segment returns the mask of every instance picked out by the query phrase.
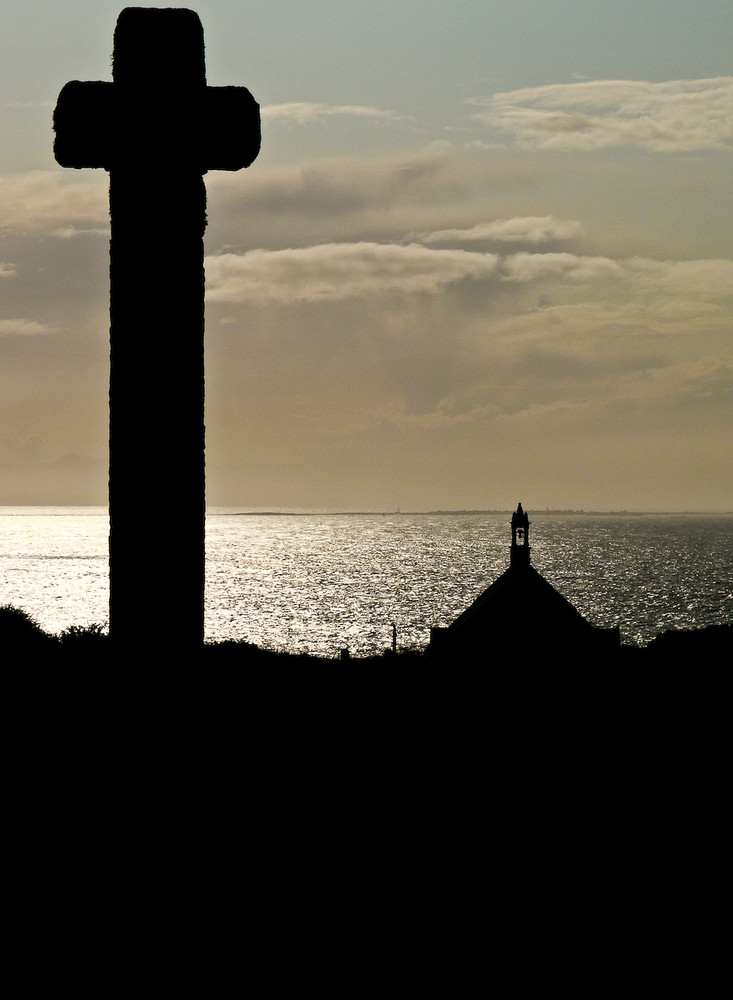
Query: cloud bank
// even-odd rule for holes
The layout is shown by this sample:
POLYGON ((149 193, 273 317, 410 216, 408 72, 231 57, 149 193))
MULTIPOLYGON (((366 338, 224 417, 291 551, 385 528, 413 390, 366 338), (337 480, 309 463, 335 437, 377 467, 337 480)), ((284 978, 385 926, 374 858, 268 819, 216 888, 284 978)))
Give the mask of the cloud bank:
MULTIPOLYGON (((433 248, 412 242, 406 245, 362 242, 324 244, 280 250, 257 249, 240 254, 224 253, 206 258, 207 300, 213 303, 243 304, 261 302, 285 303, 334 301, 384 294, 440 294, 447 286, 467 280, 491 279, 498 283, 530 284, 546 281, 569 281, 579 285, 611 281, 625 293, 649 293, 698 299, 724 299, 733 294, 733 261, 726 260, 662 261, 637 257, 624 260, 565 252, 520 252, 509 254, 433 248)), ((433 241, 427 233, 425 243, 433 241)))
MULTIPOLYGON (((599 504, 672 503, 722 505, 732 489, 727 460, 733 399, 731 215, 728 172, 730 80, 722 79, 656 85, 627 81, 599 81, 520 90, 475 102, 470 110, 520 142, 471 150, 456 129, 451 143, 422 142, 372 154, 329 155, 320 138, 333 132, 365 137, 364 149, 372 149, 376 126, 394 118, 391 112, 346 104, 281 104, 265 110, 265 122, 296 125, 287 136, 310 145, 312 156, 257 164, 245 174, 214 172, 207 176, 207 457, 212 502, 355 506, 389 504, 482 506, 493 481, 552 502, 553 496, 596 497, 599 504), (621 144, 656 152, 633 163, 613 153, 621 144), (563 156, 536 156, 537 148, 563 150, 563 156), (660 486, 648 497, 647 482, 656 475, 660 486), (715 155, 677 156, 688 149, 715 155), (584 155, 605 148, 613 155, 584 155)), ((26 421, 50 460, 79 449, 94 459, 96 489, 104 496, 108 344, 108 259, 100 237, 108 227, 107 179, 103 172, 38 171, 0 177, 2 319, 0 337, 6 398, 23 402, 3 415, 7 430, 26 421)), ((166 232, 150 231, 159 254, 166 254, 166 232)))
POLYGON ((360 296, 397 292, 407 294, 435 292, 446 285, 466 279, 485 277, 495 271, 498 259, 497 255, 459 250, 431 250, 415 244, 405 246, 362 242, 351 244, 329 244, 275 251, 258 249, 240 255, 224 254, 208 258, 206 264, 208 299, 212 302, 246 302, 254 300, 295 301, 332 301, 360 296))
POLYGON ((472 99, 469 103, 478 108, 471 117, 495 129, 514 134, 523 145, 534 148, 591 150, 620 146, 635 146, 659 152, 686 152, 708 149, 729 150, 733 149, 733 77, 717 77, 712 79, 670 81, 658 83, 629 80, 601 80, 527 88, 472 99))

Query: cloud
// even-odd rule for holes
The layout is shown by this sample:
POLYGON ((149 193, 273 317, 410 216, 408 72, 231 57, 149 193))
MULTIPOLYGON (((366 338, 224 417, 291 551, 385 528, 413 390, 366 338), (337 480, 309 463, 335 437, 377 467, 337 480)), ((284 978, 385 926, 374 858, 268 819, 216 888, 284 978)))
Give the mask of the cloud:
POLYGON ((551 85, 499 93, 487 98, 473 98, 469 103, 479 108, 471 117, 494 128, 513 133, 527 146, 546 149, 557 148, 588 150, 619 146, 636 146, 655 151, 730 150, 733 146, 733 77, 719 77, 710 79, 669 81, 660 83, 629 80, 604 80, 551 85))
POLYGON ((78 228, 70 226, 54 230, 53 229, 52 234, 59 239, 70 240, 85 236, 101 236, 110 237, 110 226, 105 227, 91 228, 78 228))
POLYGON ((11 263, 0 262, 0 278, 6 278, 15 277, 17 273, 17 269, 15 265, 11 263))
POLYGON ((28 319, 18 318, 20 319, 4 319, 0 320, 0 338, 39 336, 47 336, 57 333, 56 329, 28 319))
MULTIPOLYGON (((494 325, 498 310, 515 309, 519 316, 540 306, 548 321, 558 311, 548 308, 556 298, 605 302, 617 303, 605 321, 607 329, 652 328, 672 333, 704 324, 710 332, 726 322, 729 312, 724 303, 733 293, 733 260, 660 261, 648 258, 617 259, 564 252, 521 252, 500 254, 409 243, 361 241, 319 244, 279 250, 261 249, 206 257, 207 302, 239 306, 261 304, 333 303, 388 295, 432 295, 436 301, 451 286, 460 291, 450 307, 456 310, 492 309, 494 325)), ((529 229, 518 225, 516 231, 529 229)))
POLYGON ((455 178, 455 165, 445 151, 429 150, 417 154, 373 159, 349 157, 309 161, 292 166, 272 167, 260 172, 255 166, 246 177, 239 173, 215 172, 207 178, 207 188, 212 203, 220 213, 265 213, 269 221, 286 214, 289 223, 300 217, 317 218, 330 224, 335 216, 351 215, 368 210, 383 210, 406 198, 411 192, 434 201, 446 177, 455 178))
POLYGON ((55 231, 60 235, 72 230, 99 230, 108 226, 109 214, 107 176, 101 172, 76 173, 73 179, 68 179, 62 171, 34 171, 0 178, 0 216, 4 229, 14 231, 55 231))
POLYGON ((224 254, 207 258, 207 299, 212 302, 242 303, 265 300, 284 302, 303 301, 318 302, 389 293, 413 293, 434 292, 447 285, 467 279, 480 278, 495 274, 498 255, 457 250, 432 250, 416 244, 401 245, 361 242, 350 244, 328 244, 274 251, 260 249, 241 254, 224 254))
POLYGON ((575 281, 584 282, 623 277, 624 270, 621 264, 608 258, 580 256, 568 253, 518 253, 504 258, 501 269, 502 275, 507 281, 528 282, 553 276, 570 278, 575 281))
POLYGON ((703 260, 659 261, 640 258, 635 258, 630 261, 628 266, 639 288, 651 288, 677 295, 690 295, 698 297, 722 298, 733 295, 733 260, 723 259, 703 260))
POLYGON ((300 125, 313 123, 326 118, 345 116, 385 121, 399 120, 400 116, 393 112, 367 106, 353 105, 332 105, 321 103, 296 102, 265 106, 261 110, 261 116, 264 121, 286 122, 300 125))
POLYGON ((54 108, 54 102, 49 100, 47 101, 26 101, 4 102, 0 103, 0 108, 7 109, 21 109, 19 110, 42 108, 54 108))
POLYGON ((584 233, 581 223, 571 220, 558 220, 551 215, 541 216, 520 217, 483 223, 465 229, 455 228, 420 234, 418 238, 424 243, 489 241, 504 242, 541 243, 578 238, 584 233))

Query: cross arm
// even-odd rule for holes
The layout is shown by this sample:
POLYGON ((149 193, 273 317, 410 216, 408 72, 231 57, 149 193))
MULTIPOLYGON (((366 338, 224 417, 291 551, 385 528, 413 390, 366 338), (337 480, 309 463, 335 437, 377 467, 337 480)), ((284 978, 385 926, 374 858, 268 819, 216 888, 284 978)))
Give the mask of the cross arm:
POLYGON ((112 157, 113 116, 112 112, 114 84, 106 82, 89 82, 71 81, 65 85, 59 95, 53 118, 53 125, 55 133, 54 154, 57 161, 61 166, 71 168, 108 168, 112 157))
POLYGON ((259 106, 246 87, 207 87, 205 91, 202 136, 202 157, 207 169, 226 170, 236 170, 250 166, 260 151, 261 131, 259 106))
POLYGON ((237 170, 250 165, 259 153, 261 140, 259 105, 245 87, 204 87, 180 102, 173 93, 152 94, 146 100, 115 83, 71 81, 62 89, 54 112, 55 158, 61 166, 75 168, 111 168, 134 164, 167 164, 178 167, 191 167, 202 173, 210 169, 237 170))

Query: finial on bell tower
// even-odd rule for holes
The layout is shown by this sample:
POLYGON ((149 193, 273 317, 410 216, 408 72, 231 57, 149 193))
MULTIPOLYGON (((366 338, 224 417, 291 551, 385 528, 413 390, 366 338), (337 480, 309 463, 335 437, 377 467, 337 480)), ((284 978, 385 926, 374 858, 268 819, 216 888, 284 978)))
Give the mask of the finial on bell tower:
POLYGON ((510 554, 510 563, 511 567, 528 566, 530 562, 529 529, 530 523, 528 516, 524 511, 520 502, 517 509, 512 515, 511 523, 512 539, 510 554))

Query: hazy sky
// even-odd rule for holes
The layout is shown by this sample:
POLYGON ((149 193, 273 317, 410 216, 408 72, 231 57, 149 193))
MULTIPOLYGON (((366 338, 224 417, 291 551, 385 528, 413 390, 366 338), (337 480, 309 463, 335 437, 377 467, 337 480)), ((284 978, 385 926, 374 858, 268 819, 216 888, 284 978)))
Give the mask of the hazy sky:
MULTIPOLYGON (((209 503, 269 508, 402 509, 497 507, 616 509, 732 509, 733 496, 733 4, 728 0, 376 0, 359 2, 213 0, 191 4, 203 21, 210 84, 247 86, 262 106, 264 149, 249 171, 207 174, 207 476, 209 503)), ((108 238, 107 174, 63 169, 53 161, 51 117, 59 90, 70 79, 111 79, 112 35, 122 2, 0 0, 0 504, 107 502, 108 238)), ((166 234, 151 221, 144 238, 166 255, 166 234)), ((164 460, 167 429, 150 427, 164 460)))

